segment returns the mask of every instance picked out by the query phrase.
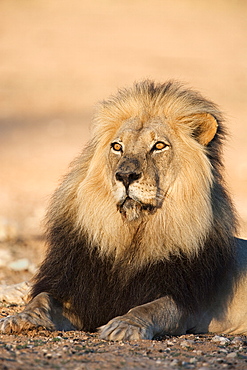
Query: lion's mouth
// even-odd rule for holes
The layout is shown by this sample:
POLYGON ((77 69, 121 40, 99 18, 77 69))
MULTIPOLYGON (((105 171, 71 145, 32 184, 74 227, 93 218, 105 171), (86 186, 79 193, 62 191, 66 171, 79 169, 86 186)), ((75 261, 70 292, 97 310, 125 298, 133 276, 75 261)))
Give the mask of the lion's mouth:
POLYGON ((146 211, 150 213, 154 213, 156 209, 156 207, 155 206, 150 204, 146 204, 134 199, 129 196, 128 196, 120 203, 119 203, 117 207, 122 216, 131 221, 138 219, 143 213, 143 211, 146 211))

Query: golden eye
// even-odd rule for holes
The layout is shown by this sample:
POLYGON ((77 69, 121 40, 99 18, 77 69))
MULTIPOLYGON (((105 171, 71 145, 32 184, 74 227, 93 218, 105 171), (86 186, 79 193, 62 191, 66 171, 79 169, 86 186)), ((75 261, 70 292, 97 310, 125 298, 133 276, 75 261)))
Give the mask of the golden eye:
POLYGON ((115 151, 122 151, 122 145, 120 143, 116 142, 115 142, 111 144, 112 149, 115 151))
POLYGON ((153 150, 161 150, 169 146, 163 142, 160 141, 158 142, 153 146, 153 150))

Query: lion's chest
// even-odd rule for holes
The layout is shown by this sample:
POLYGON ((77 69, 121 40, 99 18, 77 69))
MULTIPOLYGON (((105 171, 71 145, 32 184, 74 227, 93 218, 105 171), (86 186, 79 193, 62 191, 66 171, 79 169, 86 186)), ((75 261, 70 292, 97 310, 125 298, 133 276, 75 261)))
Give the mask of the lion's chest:
POLYGON ((196 290, 193 298, 193 281, 198 281, 198 275, 197 280, 193 277, 186 275, 186 271, 182 272, 182 266, 175 262, 160 262, 152 266, 147 267, 136 273, 131 276, 126 276, 123 271, 111 271, 110 267, 107 263, 103 264, 94 260, 91 266, 85 270, 82 279, 81 284, 74 299, 74 304, 76 312, 80 318, 84 330, 94 331, 98 327, 104 324, 114 317, 120 315, 124 314, 130 309, 138 305, 144 304, 151 301, 167 295, 171 296, 178 304, 188 306, 188 310, 194 304, 198 293, 196 290))

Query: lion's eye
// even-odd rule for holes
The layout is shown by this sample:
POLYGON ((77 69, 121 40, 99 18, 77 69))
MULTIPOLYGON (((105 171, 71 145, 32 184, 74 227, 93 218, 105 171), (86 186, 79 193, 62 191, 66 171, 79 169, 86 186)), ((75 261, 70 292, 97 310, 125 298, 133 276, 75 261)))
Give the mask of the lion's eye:
POLYGON ((121 144, 117 142, 113 142, 111 145, 111 147, 114 151, 118 151, 118 152, 122 151, 122 145, 121 144))
POLYGON ((160 151, 160 150, 168 148, 168 145, 163 142, 160 141, 156 143, 155 144, 152 149, 153 150, 160 151))

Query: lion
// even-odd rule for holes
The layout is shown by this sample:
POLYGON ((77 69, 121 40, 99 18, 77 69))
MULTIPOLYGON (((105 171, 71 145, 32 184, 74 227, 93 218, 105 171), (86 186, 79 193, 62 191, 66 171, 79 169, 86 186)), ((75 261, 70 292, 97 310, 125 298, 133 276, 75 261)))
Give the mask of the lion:
POLYGON ((166 335, 180 335, 188 333, 216 333, 247 334, 247 242, 236 238, 238 222, 235 210, 225 185, 222 158, 222 145, 226 136, 224 117, 218 107, 199 93, 176 81, 161 83, 145 80, 130 87, 119 90, 117 94, 98 104, 95 115, 92 139, 80 155, 72 164, 69 172, 53 195, 46 219, 47 253, 32 284, 29 303, 21 313, 1 319, 0 330, 5 333, 17 332, 41 326, 51 330, 80 330, 92 332, 99 330, 101 339, 112 340, 128 340, 151 339, 166 335))

